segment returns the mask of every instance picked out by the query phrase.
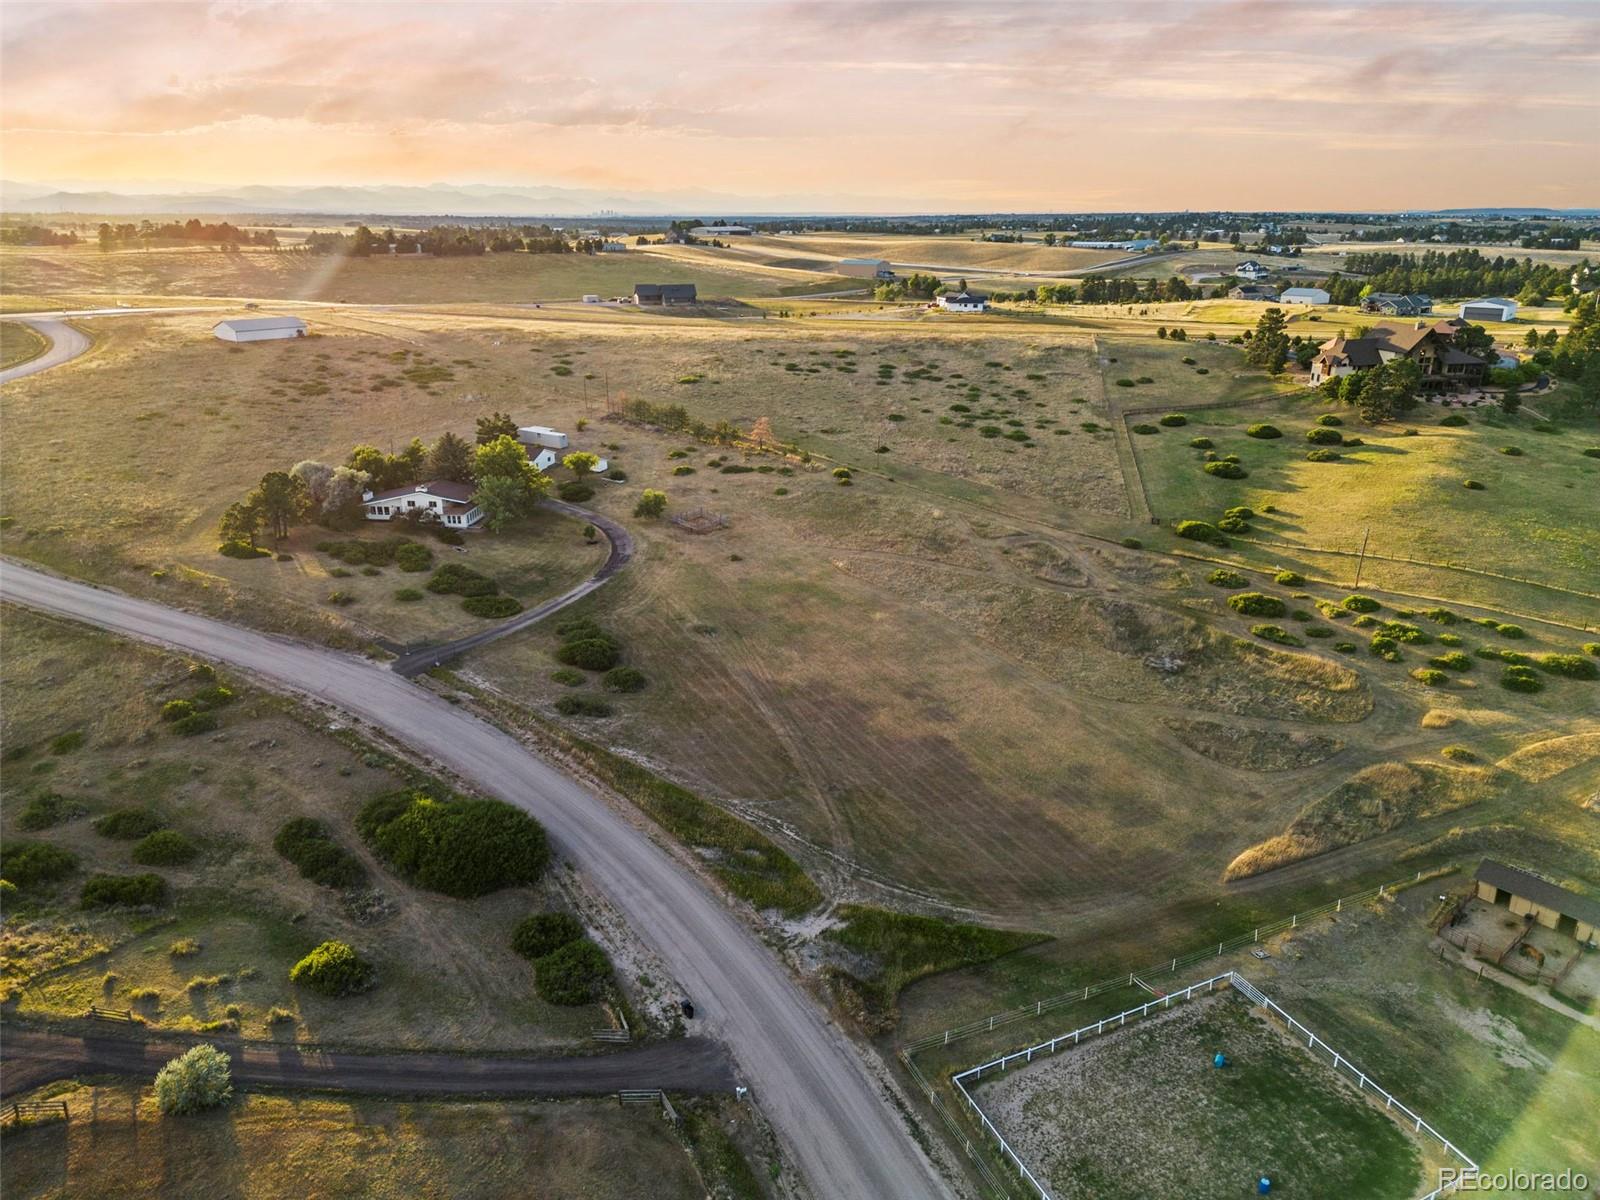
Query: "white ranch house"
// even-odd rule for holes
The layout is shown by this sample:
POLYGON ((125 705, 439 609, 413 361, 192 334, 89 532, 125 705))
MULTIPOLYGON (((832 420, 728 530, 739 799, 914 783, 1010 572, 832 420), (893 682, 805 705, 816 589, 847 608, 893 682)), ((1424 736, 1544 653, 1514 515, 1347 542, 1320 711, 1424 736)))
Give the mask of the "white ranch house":
POLYGON ((948 312, 973 313, 982 313, 988 310, 989 300, 986 295, 965 291, 957 293, 946 293, 937 298, 938 307, 948 312))
POLYGON ((236 318, 222 321, 213 326, 214 336, 223 341, 238 343, 306 337, 308 330, 306 322, 300 318, 291 316, 274 316, 255 318, 236 318))
POLYGON ((1254 260, 1248 260, 1233 267, 1233 275, 1241 279, 1254 282, 1267 278, 1271 273, 1271 269, 1254 260))
POLYGON ((440 480, 435 480, 377 493, 368 491, 362 496, 366 519, 376 521, 388 521, 414 514, 434 520, 448 527, 467 528, 477 525, 484 517, 482 510, 473 502, 474 489, 471 484, 440 480))

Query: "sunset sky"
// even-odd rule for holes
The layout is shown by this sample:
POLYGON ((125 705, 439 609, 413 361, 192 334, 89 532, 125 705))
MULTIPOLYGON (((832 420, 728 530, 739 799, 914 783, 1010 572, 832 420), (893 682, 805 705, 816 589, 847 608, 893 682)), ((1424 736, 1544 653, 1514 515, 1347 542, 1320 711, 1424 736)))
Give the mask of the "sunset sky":
POLYGON ((1357 208, 1481 205, 1600 206, 1600 3, 1589 0, 1475 3, 1126 0, 1116 3, 961 2, 552 4, 248 2, 91 3, 7 1, 0 9, 0 166, 6 179, 128 190, 216 189, 249 184, 531 184, 748 199, 752 211, 856 211, 1357 208))

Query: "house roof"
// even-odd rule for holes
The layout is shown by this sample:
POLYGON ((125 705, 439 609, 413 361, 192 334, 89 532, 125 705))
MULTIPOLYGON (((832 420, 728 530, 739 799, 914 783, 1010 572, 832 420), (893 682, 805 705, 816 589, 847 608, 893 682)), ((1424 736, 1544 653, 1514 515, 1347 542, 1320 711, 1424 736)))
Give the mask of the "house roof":
POLYGON ((1269 285, 1245 284, 1234 288, 1231 294, 1237 298, 1254 298, 1258 297, 1271 299, 1280 297, 1277 289, 1269 285))
POLYGON ((238 332, 284 329, 302 329, 307 327, 305 321, 298 317, 290 316, 276 316, 272 317, 228 319, 217 323, 213 328, 226 326, 238 332))
POLYGON ((1495 861, 1485 859, 1475 874, 1476 879, 1588 924, 1600 927, 1600 902, 1580 895, 1524 870, 1495 861))
POLYGON ((941 297, 946 303, 973 304, 987 303, 990 297, 985 294, 967 291, 957 293, 946 293, 941 297))
POLYGON ((668 299, 687 299, 691 300, 696 298, 696 284, 635 284, 634 293, 637 297, 668 299))
POLYGON ((1328 296, 1327 292, 1323 289, 1310 287, 1293 287, 1285 290, 1280 294, 1284 298, 1295 297, 1328 296))
POLYGON ((1515 307, 1515 302, 1509 299, 1501 297, 1486 297, 1466 302, 1465 306, 1490 305, 1508 308, 1515 307))
POLYGON ((888 261, 883 259, 860 257, 847 257, 839 260, 841 265, 863 265, 888 266, 888 261))
POLYGON ((1382 361, 1379 353, 1380 339, 1373 337, 1347 338, 1343 335, 1338 335, 1322 345, 1321 350, 1324 355, 1336 359, 1342 359, 1353 368, 1362 369, 1377 366, 1382 361))
POLYGON ((472 484, 451 481, 433 480, 374 494, 366 503, 374 503, 421 494, 435 496, 453 504, 470 504, 475 490, 472 484))

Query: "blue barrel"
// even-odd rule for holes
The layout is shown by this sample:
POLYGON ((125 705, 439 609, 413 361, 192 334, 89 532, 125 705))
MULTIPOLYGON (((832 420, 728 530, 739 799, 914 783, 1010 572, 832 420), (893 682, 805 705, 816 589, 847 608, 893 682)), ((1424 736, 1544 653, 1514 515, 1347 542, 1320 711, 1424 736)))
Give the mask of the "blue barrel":
POLYGON ((1258 1180, 1257 1189, 1259 1195, 1265 1195, 1269 1194, 1272 1186, 1270 1178, 1263 1176, 1258 1180))
POLYGON ((1219 1052, 1214 1055, 1213 1064, 1215 1068, 1224 1068, 1227 1064, 1227 1059, 1224 1053, 1219 1052))

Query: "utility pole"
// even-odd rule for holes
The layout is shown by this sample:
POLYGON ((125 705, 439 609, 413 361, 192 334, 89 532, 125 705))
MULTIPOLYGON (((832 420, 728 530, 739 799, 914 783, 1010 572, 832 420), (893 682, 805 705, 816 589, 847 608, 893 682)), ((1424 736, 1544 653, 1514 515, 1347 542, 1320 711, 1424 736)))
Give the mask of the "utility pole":
POLYGON ((1359 588, 1364 563, 1364 559, 1367 549, 1368 541, 1370 537, 1370 527, 1368 527, 1364 533, 1363 542, 1358 560, 1358 566, 1353 587, 1359 588))

